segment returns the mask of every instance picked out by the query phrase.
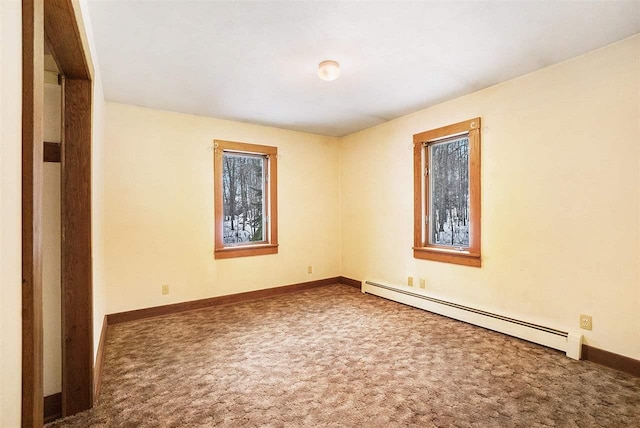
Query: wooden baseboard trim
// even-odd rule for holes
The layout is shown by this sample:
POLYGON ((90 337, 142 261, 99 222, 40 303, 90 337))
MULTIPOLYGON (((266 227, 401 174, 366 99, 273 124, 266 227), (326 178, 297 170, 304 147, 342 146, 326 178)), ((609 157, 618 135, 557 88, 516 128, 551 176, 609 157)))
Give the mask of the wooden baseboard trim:
POLYGON ((47 423, 51 422, 62 417, 62 396, 61 392, 47 396, 44 397, 44 422, 47 423))
POLYGON ((110 325, 137 320, 210 307, 256 300, 299 291, 311 289, 317 287, 335 284, 338 284, 340 277, 333 277, 319 280, 277 287, 216 297, 147 308, 111 314, 107 315, 107 324, 110 325))
POLYGON ((356 288, 361 289, 361 281, 356 280, 349 278, 341 276, 340 275, 339 280, 340 284, 351 286, 356 288))
POLYGON ((98 347, 95 364, 94 365, 94 404, 96 403, 99 397, 101 389, 103 370, 105 349, 108 332, 108 326, 107 317, 105 314, 103 321, 98 347))
POLYGON ((582 359, 599 364, 640 377, 640 360, 638 360, 611 352, 583 344, 582 347, 582 359))

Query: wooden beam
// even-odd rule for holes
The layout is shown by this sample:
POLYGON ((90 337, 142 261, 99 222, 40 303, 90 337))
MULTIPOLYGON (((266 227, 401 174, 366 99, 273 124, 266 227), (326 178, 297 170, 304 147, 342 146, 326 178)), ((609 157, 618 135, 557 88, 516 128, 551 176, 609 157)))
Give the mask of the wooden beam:
POLYGON ((21 407, 22 427, 41 427, 43 423, 43 329, 42 306, 42 242, 43 238, 42 225, 43 148, 44 56, 44 9, 43 0, 22 0, 22 38, 23 54, 22 73, 23 77, 22 108, 22 403, 21 407))
POLYGON ((62 285, 62 322, 63 348, 62 411, 63 417, 91 408, 93 403, 93 324, 92 320, 91 205, 91 108, 92 93, 91 81, 65 78, 63 82, 63 113, 64 127, 61 160, 62 285))
POLYGON ((91 79, 91 73, 90 68, 84 48, 80 31, 71 0, 47 0, 45 4, 45 20, 44 22, 47 40, 55 60, 62 73, 68 78, 77 79, 91 79))

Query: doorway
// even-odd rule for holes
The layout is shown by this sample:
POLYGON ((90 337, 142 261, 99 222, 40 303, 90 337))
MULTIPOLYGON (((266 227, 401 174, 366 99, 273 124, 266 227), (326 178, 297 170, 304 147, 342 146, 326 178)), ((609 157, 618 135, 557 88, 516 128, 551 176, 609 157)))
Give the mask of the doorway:
POLYGON ((92 70, 78 20, 79 12, 77 3, 67 0, 22 0, 23 30, 22 209, 22 273, 23 277, 22 312, 22 427, 40 427, 43 423, 43 303, 42 299, 43 225, 43 164, 45 153, 43 138, 44 48, 45 37, 60 70, 62 89, 62 123, 60 151, 61 255, 61 314, 62 378, 61 409, 62 417, 93 407, 93 342, 91 236, 91 176, 92 70))

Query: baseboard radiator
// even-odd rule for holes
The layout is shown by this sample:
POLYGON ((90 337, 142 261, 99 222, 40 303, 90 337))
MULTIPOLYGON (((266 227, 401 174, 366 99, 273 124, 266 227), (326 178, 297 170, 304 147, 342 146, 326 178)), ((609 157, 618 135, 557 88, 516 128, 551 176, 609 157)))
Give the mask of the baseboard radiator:
POLYGON ((493 313, 416 293, 399 287, 387 285, 372 281, 363 281, 361 291, 421 309, 492 330, 565 352, 568 357, 579 360, 581 356, 582 344, 582 334, 563 331, 493 313))

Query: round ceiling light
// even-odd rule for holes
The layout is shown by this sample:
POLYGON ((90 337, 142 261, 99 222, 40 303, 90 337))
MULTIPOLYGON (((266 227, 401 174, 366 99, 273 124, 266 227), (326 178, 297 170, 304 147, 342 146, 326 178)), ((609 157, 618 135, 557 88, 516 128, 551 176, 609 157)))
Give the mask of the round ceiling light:
POLYGON ((327 81, 332 81, 336 79, 340 76, 340 72, 339 63, 333 60, 326 60, 319 63, 318 69, 317 73, 320 79, 327 81))

